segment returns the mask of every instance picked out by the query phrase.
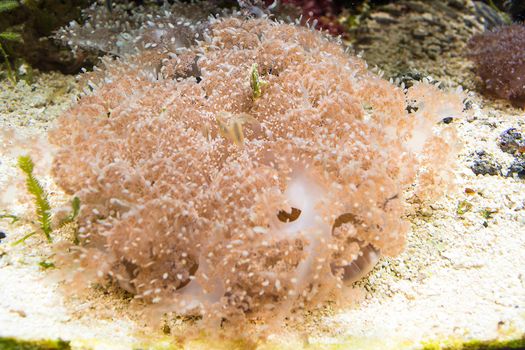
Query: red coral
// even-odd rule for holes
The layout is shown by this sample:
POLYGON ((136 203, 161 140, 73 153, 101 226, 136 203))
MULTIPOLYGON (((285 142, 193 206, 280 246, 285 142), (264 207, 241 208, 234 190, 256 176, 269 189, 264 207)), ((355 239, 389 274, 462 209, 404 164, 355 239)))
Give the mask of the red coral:
POLYGON ((476 69, 478 74, 484 82, 486 90, 495 96, 509 100, 516 105, 525 106, 525 25, 516 25, 501 27, 494 30, 473 37, 468 43, 469 57, 476 65, 476 69))
MULTIPOLYGON (((335 4, 333 0, 283 0, 282 4, 289 4, 300 8, 303 16, 303 22, 317 20, 317 28, 328 31, 331 35, 343 35, 346 29, 338 23, 337 16, 341 12, 341 7, 335 4)), ((269 5, 274 2, 271 0, 265 0, 266 4, 269 5)))

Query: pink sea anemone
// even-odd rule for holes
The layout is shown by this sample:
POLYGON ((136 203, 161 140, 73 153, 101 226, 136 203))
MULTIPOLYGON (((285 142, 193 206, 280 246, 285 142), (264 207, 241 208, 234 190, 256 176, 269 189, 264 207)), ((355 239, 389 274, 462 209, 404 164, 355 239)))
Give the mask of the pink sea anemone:
POLYGON ((66 259, 73 273, 68 277, 77 284, 112 281, 161 312, 202 315, 206 325, 223 321, 238 325, 247 320, 282 320, 298 310, 342 297, 346 285, 362 276, 362 270, 369 270, 380 254, 392 257, 402 251, 409 225, 403 218, 405 190, 414 183, 422 194, 444 189, 450 181, 447 163, 454 150, 450 129, 433 130, 440 119, 461 113, 461 98, 456 94, 445 94, 429 84, 418 84, 407 92, 369 72, 363 60, 347 54, 337 42, 314 30, 260 19, 226 18, 212 21, 203 41, 192 47, 171 52, 152 47, 132 56, 117 60, 105 59, 105 67, 91 76, 91 90, 60 118, 50 140, 59 148, 54 164, 54 178, 62 188, 80 198, 82 205, 79 221, 80 245, 71 247, 74 257, 66 259), (409 103, 417 112, 406 112, 409 103))
POLYGON ((487 92, 497 97, 510 100, 514 104, 518 106, 525 107, 525 24, 515 24, 513 25, 498 27, 493 30, 475 36, 471 38, 468 44, 468 57, 474 62, 476 71, 482 81, 487 92))

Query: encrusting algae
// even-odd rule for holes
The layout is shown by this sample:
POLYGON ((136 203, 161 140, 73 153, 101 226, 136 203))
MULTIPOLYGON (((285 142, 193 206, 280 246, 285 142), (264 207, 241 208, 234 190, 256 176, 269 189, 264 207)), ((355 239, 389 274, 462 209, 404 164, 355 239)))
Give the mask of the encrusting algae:
POLYGON ((80 244, 70 246, 71 253, 62 257, 70 268, 67 279, 77 286, 112 281, 146 303, 158 318, 163 312, 202 316, 201 325, 246 327, 252 319, 273 325, 329 300, 342 301, 346 289, 378 260, 379 255, 394 256, 402 251, 409 225, 404 219, 405 191, 413 185, 419 197, 440 195, 451 183, 450 165, 457 147, 452 127, 436 124, 443 118, 460 115, 463 106, 461 93, 445 93, 423 82, 405 90, 369 72, 364 61, 345 52, 337 40, 308 28, 261 19, 231 18, 211 19, 201 41, 187 49, 168 52, 154 45, 117 60, 105 59, 104 68, 89 75, 91 89, 59 121, 49 138, 58 148, 52 171, 57 182, 67 193, 76 195, 82 204, 78 218, 80 244), (253 75, 263 82, 254 94, 253 75))

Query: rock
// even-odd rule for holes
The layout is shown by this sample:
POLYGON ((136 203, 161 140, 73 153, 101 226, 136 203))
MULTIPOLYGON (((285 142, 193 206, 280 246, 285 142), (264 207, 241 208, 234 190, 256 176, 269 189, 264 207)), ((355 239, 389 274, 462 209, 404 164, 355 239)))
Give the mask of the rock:
POLYGON ((419 0, 401 0, 372 8, 370 15, 361 22, 358 27, 350 30, 350 34, 356 51, 364 51, 364 57, 371 66, 376 65, 384 71, 386 77, 392 77, 409 70, 418 70, 425 76, 430 75, 441 80, 447 75, 452 83, 460 84, 469 89, 473 89, 475 85, 475 78, 471 72, 464 67, 464 50, 467 40, 475 33, 481 33, 484 29, 485 20, 477 14, 472 0, 426 1, 419 0), (469 18, 472 22, 466 27, 463 18, 469 18), (373 32, 374 40, 369 39, 373 32), (430 63, 439 60, 439 64, 430 63), (447 70, 453 72, 447 74, 447 70))
POLYGON ((499 137, 498 144, 501 150, 504 152, 515 155, 520 155, 525 153, 525 139, 521 133, 514 128, 510 128, 503 132, 499 137))
POLYGON ((423 28, 421 27, 417 27, 419 28, 415 28, 412 33, 415 38, 418 39, 423 39, 430 34, 429 33, 429 32, 423 28))
POLYGON ((506 175, 508 177, 516 177, 520 179, 525 179, 525 160, 515 160, 510 166, 506 175))
POLYGON ((468 3, 468 1, 466 0, 448 0, 448 4, 452 7, 453 7, 457 9, 464 9, 467 7, 468 3))
POLYGON ((441 53, 441 47, 437 45, 431 45, 427 47, 426 52, 429 58, 433 59, 437 59, 438 57, 441 53))
POLYGON ((377 22, 383 24, 391 24, 399 22, 392 16, 392 15, 387 12, 378 12, 371 15, 372 20, 373 19, 377 22))
POLYGON ((489 175, 493 176, 502 175, 501 168, 502 170, 502 166, 495 161, 492 156, 491 156, 482 150, 480 151, 476 151, 474 155, 475 159, 470 167, 474 174, 479 175, 489 175))
POLYGON ((502 14, 493 9, 490 5, 480 1, 474 2, 477 15, 485 20, 485 26, 488 28, 492 28, 498 26, 505 25, 506 23, 505 19, 502 14))

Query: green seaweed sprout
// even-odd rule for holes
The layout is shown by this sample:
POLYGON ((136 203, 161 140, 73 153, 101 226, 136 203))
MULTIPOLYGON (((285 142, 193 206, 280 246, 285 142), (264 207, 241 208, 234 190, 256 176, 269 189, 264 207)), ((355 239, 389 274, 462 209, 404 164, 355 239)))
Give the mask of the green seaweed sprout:
POLYGON ((462 215, 472 210, 473 206, 471 203, 465 200, 458 202, 457 210, 456 211, 458 215, 462 215))
MULTIPOLYGON (((28 192, 34 196, 35 201, 37 218, 40 224, 40 227, 46 238, 49 243, 52 243, 52 239, 51 235, 52 231, 51 222, 51 207, 49 202, 47 193, 43 187, 33 174, 34 164, 30 156, 20 156, 18 159, 18 166, 26 176, 26 185, 28 192)), ((24 240, 36 233, 37 232, 33 232, 23 238, 24 240)))
MULTIPOLYGON (((7 71, 8 78, 14 85, 17 81, 17 77, 9 61, 9 58, 5 49, 2 43, 9 42, 16 42, 20 43, 23 42, 22 36, 18 33, 9 28, 4 31, 0 32, 0 52, 4 59, 7 71)), ((0 0, 0 14, 13 10, 17 8, 21 5, 18 1, 14 0, 0 0)))
POLYGON ((38 265, 44 270, 51 269, 56 267, 54 263, 46 260, 41 260, 38 265))
POLYGON ((350 29, 357 28, 362 22, 369 14, 372 7, 369 0, 364 0, 361 4, 357 5, 355 4, 345 11, 344 15, 340 18, 340 23, 350 29))
MULTIPOLYGON (((76 218, 77 218, 80 211, 80 200, 78 197, 74 197, 71 204, 72 210, 70 214, 64 219, 59 223, 59 228, 61 228, 66 225, 75 222, 76 218)), ((73 232, 73 242, 76 246, 80 244, 80 240, 78 236, 78 231, 76 227, 73 232)))
POLYGON ((262 96, 262 89, 267 83, 266 81, 260 78, 258 71, 258 64, 254 63, 251 68, 250 81, 250 85, 252 89, 253 94, 253 98, 256 99, 262 96))
POLYGON ((492 219, 493 217, 492 215, 498 212, 498 210, 489 208, 485 208, 480 212, 482 217, 487 220, 492 219))
MULTIPOLYGON (((49 202, 48 196, 41 183, 37 180, 33 174, 34 168, 34 164, 30 156, 20 156, 18 159, 18 168, 22 170, 26 177, 26 187, 29 193, 33 195, 36 209, 36 213, 40 228, 49 243, 52 243, 52 234, 53 230, 51 222, 51 206, 49 202)), ((71 203, 72 210, 70 214, 59 223, 57 229, 59 229, 66 225, 74 222, 79 214, 80 208, 80 200, 78 197, 74 197, 71 203)), ((36 231, 30 233, 13 243, 13 245, 18 245, 37 233, 36 231)), ((18 220, 18 217, 11 215, 2 215, 0 217, 11 218, 14 222, 18 220)), ((79 241, 78 236, 75 229, 74 238, 74 243, 78 245, 79 241)))
POLYGON ((72 208, 72 212, 64 219, 60 222, 59 227, 60 228, 66 225, 74 222, 79 213, 80 209, 80 200, 78 197, 74 197, 71 204, 72 208))
POLYGON ((13 224, 20 220, 20 217, 16 216, 17 215, 7 214, 0 214, 0 219, 9 219, 11 220, 11 224, 13 224))

